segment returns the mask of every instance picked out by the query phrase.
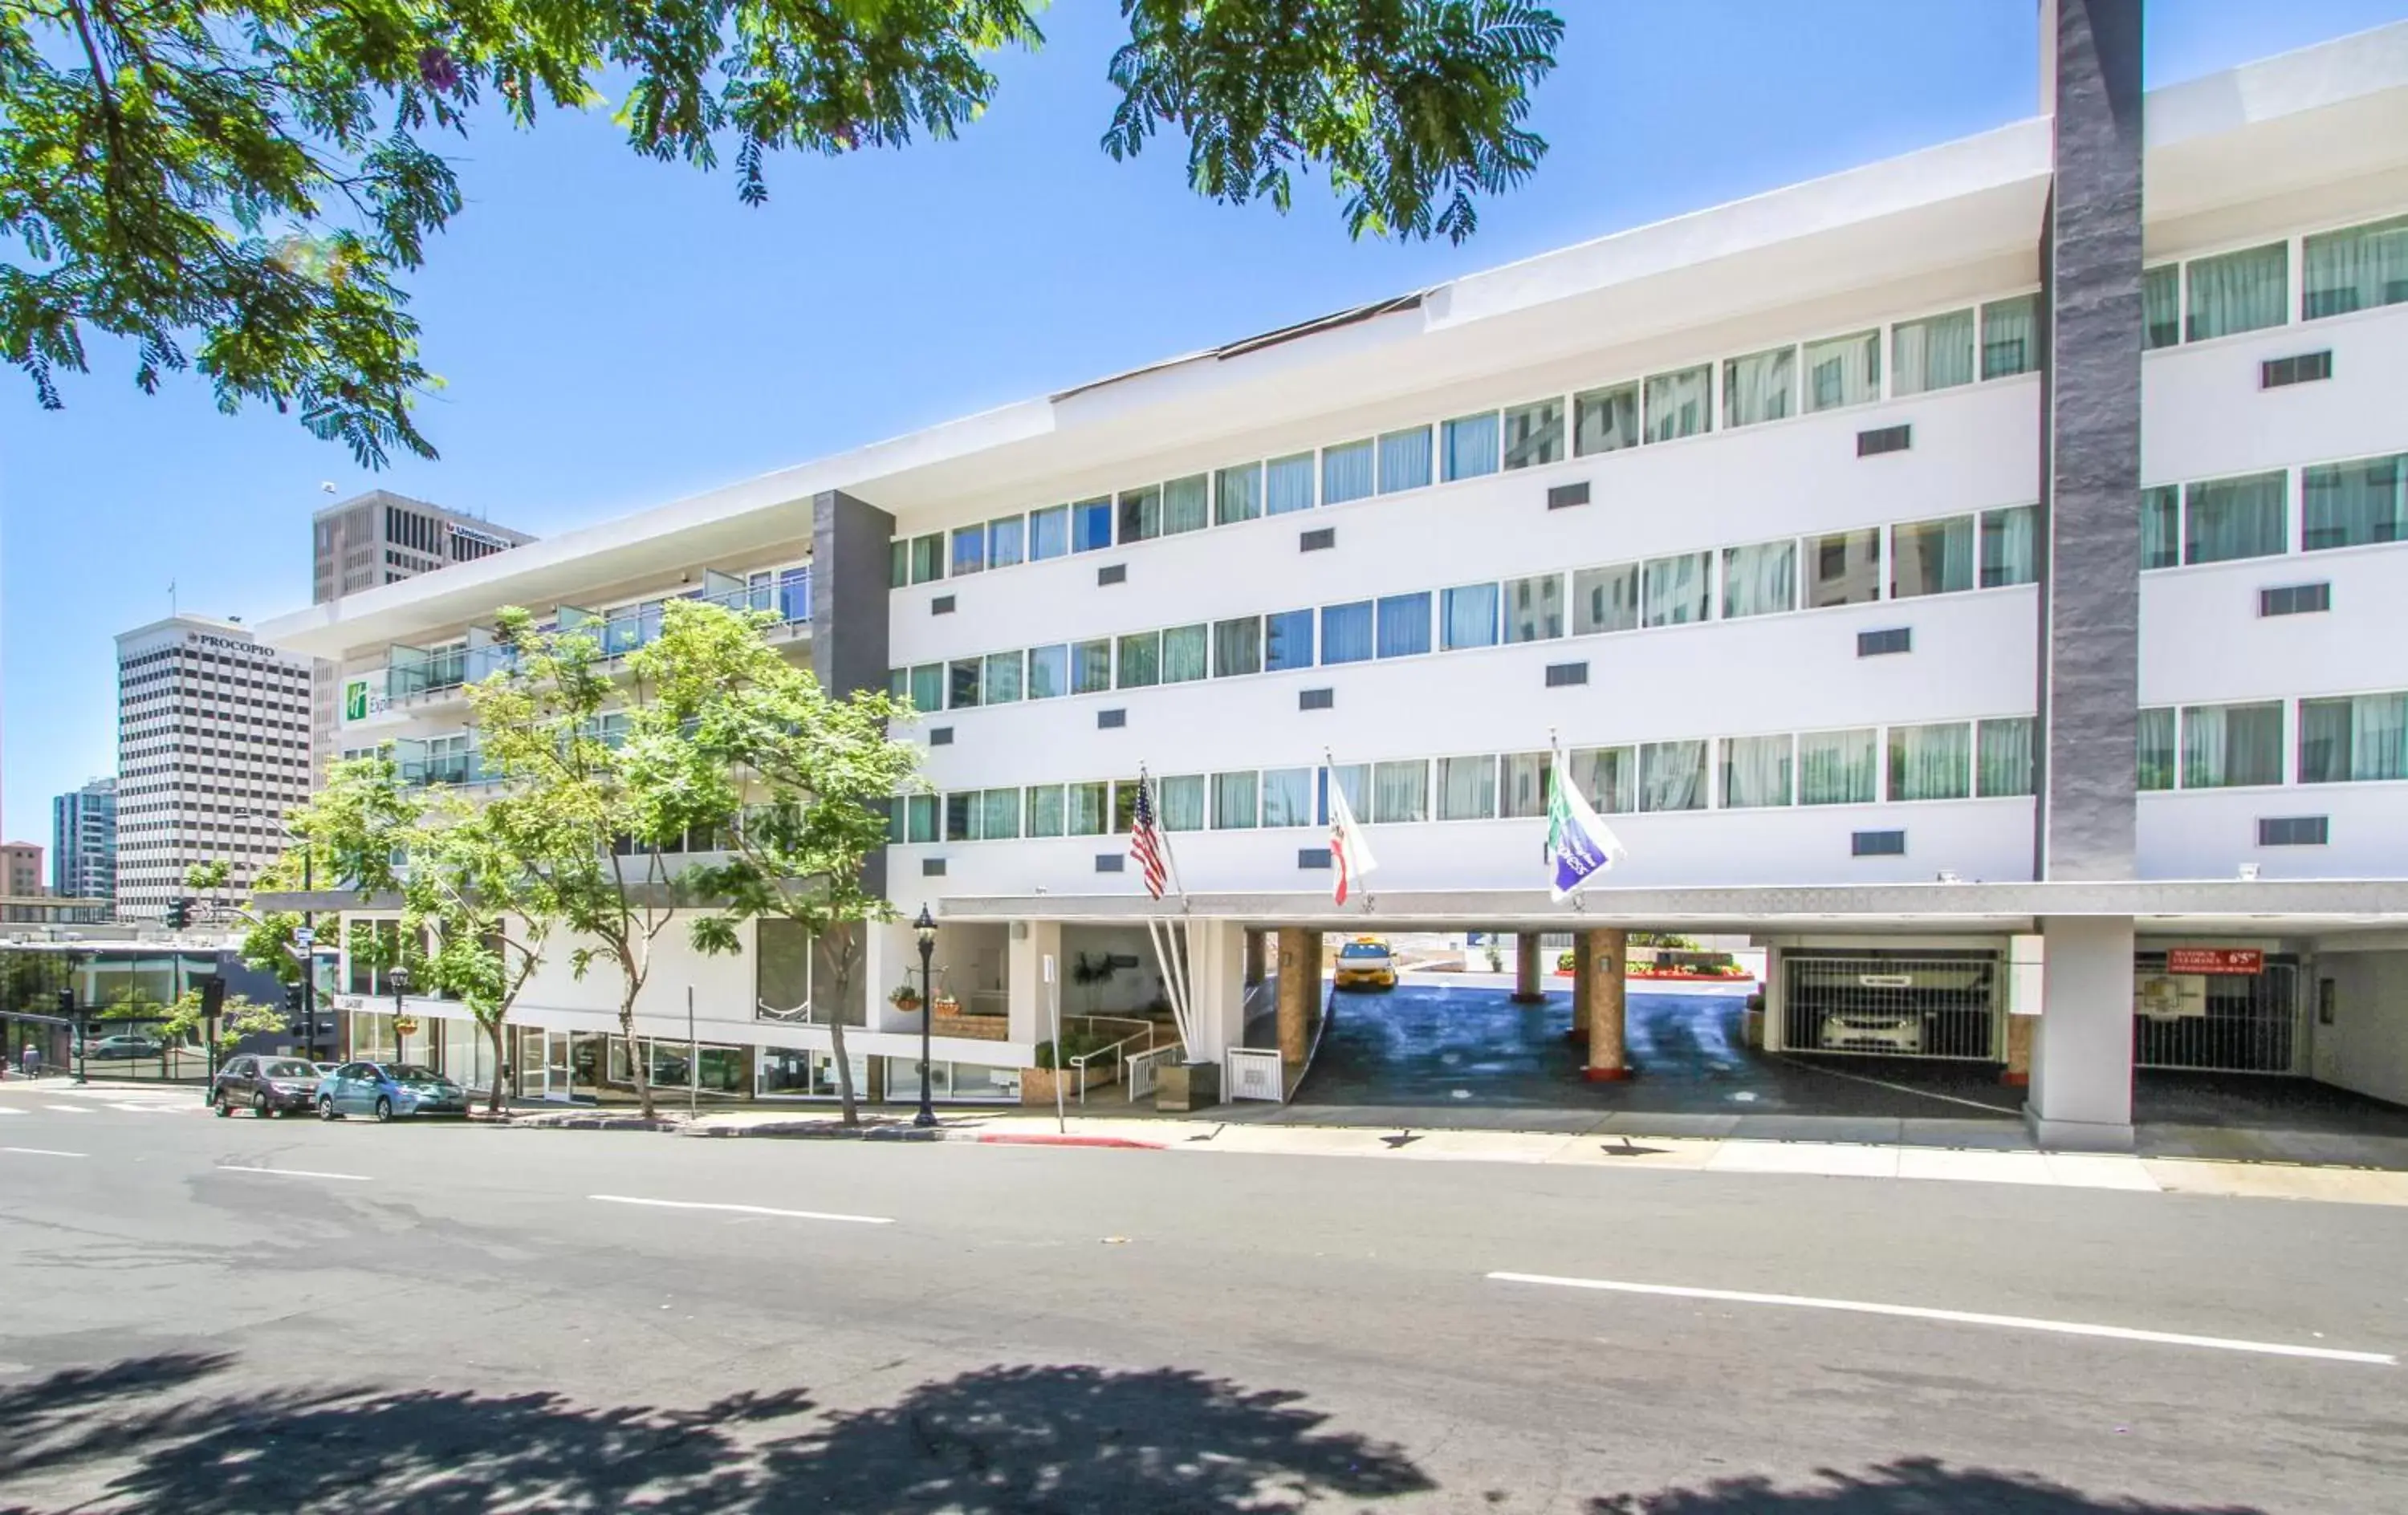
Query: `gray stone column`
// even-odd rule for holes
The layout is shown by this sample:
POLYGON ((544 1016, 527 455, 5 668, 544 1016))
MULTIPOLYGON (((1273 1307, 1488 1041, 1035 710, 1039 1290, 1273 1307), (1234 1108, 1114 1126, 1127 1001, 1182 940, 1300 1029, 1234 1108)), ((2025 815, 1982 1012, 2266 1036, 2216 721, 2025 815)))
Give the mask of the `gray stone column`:
POLYGON ((2038 1144, 2046 1149, 2127 1152, 2132 1149, 2133 922, 2129 918, 2047 918, 2040 922, 2043 944, 2042 1008, 2032 1024, 2026 1120, 2038 1144))
POLYGON ((2055 115, 2055 177, 2040 244, 2042 338, 2037 784, 2034 877, 2042 879, 2123 879, 2134 875, 2137 707, 2140 399, 2142 341, 2142 0, 2044 0, 2041 8, 2043 107, 2055 115))
MULTIPOLYGON (((895 524, 890 514, 843 493, 831 490, 812 498, 811 626, 810 667, 825 691, 834 696, 886 688, 889 666, 889 547, 895 524)), ((866 945, 857 945, 844 1010, 853 1017, 847 1024, 866 1024, 870 993, 866 945)), ((886 891, 885 852, 874 851, 864 869, 864 882, 875 893, 886 891)), ((838 967, 824 948, 816 948, 815 981, 832 984, 838 967)))
POLYGON ((1515 985, 1512 997, 1514 1003, 1541 1004, 1546 998, 1541 975, 1541 949, 1540 933, 1523 932, 1515 936, 1515 985))

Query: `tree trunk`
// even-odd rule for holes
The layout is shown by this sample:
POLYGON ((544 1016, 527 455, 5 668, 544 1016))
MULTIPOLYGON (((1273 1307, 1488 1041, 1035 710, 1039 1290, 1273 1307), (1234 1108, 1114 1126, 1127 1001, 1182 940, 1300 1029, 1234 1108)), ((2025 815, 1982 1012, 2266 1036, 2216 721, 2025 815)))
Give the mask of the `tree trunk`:
POLYGON ((844 1038, 844 1022, 849 1004, 852 961, 851 932, 840 931, 836 934, 838 943, 834 961, 837 982, 837 1004, 829 1022, 842 1109, 841 1122, 848 1128, 859 1125, 859 1115, 844 1038))
POLYGON ((505 1050, 505 1022, 497 1018, 484 1023, 493 1046, 494 1053, 494 1073, 489 1091, 488 1113, 497 1115, 502 1111, 504 1073, 508 1061, 505 1050))
MULTIPOLYGON (((655 1113, 652 1091, 649 1080, 649 1060, 638 1041, 634 1028, 634 1008, 642 984, 638 981, 629 980, 624 994, 619 1015, 623 1036, 626 1042, 632 1077, 641 1117, 647 1120, 652 1119, 655 1113)), ((607 1049, 604 1060, 603 1078, 607 1083, 607 1049)))

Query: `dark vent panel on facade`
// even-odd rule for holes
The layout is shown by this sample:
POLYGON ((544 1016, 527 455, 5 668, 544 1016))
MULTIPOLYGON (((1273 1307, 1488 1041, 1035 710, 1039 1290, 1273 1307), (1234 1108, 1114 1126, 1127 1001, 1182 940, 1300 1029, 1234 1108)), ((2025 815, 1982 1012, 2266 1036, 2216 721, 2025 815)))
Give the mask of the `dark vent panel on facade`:
POLYGON ((1581 685, 1588 683, 1588 665, 1584 662, 1550 665, 1545 669, 1545 686, 1550 688, 1581 685))
POLYGON ((1301 532, 1299 537, 1299 550, 1307 552, 1334 548, 1335 536, 1334 528, 1321 528, 1301 532))
POLYGON ((931 747, 953 745, 954 740, 954 729, 948 726, 933 728, 928 733, 928 742, 931 747))
POLYGON ((2328 379, 2332 377, 2332 353, 2327 350, 2261 362, 2260 389, 2270 389, 2328 379))
POLYGON ((1545 503, 1550 510, 1590 504, 1590 483, 1584 480, 1552 487, 1548 491, 1545 503))
POLYGON ((932 597, 930 607, 931 615, 942 615, 953 613, 956 608, 956 596, 950 594, 932 597))
POLYGON ((1115 729, 1126 727, 1126 712, 1125 708, 1111 708, 1097 711, 1096 723, 1098 729, 1115 729))
POLYGON ((1856 453, 1860 458, 1910 450, 1912 443, 1912 429, 1910 423, 1858 432, 1856 439, 1856 453))
POLYGON ((1125 871, 1125 855, 1121 853, 1096 854, 1095 861, 1095 870, 1099 873, 1120 873, 1125 871))
POLYGON ((1880 830, 1876 831, 1858 831, 1852 834, 1852 855, 1858 857, 1901 856, 1906 854, 1906 833, 1902 830, 1880 830))
POLYGON ((1298 695, 1298 709, 1303 710, 1326 709, 1334 707, 1334 690, 1327 688, 1301 690, 1298 695))
POLYGON ((1099 587, 1121 584, 1126 582, 1127 571, 1125 563, 1100 566, 1097 571, 1097 582, 1099 587))
POLYGON ((923 858, 922 863, 922 873, 924 877, 941 877, 947 874, 947 860, 943 858, 923 858))
POLYGON ((2329 816, 2260 818, 2258 822, 2258 845, 2262 847, 2324 846, 2329 844, 2329 816))
POLYGON ((2273 617, 2327 612, 2330 609, 2330 586, 2328 581, 2304 584, 2264 588, 2259 591, 2259 616, 2273 617))
POLYGON ((1856 652, 1859 658, 1905 653, 1912 651, 1912 630, 1906 626, 1862 631, 1857 636, 1856 652))
POLYGON ((1300 849, 1297 854, 1297 865, 1299 869, 1313 870, 1326 870, 1332 866, 1332 854, 1328 848, 1300 849))

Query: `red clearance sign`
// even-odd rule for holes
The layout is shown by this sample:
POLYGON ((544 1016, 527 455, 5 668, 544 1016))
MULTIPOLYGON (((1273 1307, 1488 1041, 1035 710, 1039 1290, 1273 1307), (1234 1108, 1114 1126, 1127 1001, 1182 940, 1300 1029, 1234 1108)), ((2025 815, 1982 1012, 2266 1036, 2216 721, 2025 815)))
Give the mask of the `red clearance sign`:
POLYGON ((2257 975, 2264 970, 2264 953, 2259 950, 2197 948, 2170 949, 2167 954, 2167 972, 2178 975, 2257 975))

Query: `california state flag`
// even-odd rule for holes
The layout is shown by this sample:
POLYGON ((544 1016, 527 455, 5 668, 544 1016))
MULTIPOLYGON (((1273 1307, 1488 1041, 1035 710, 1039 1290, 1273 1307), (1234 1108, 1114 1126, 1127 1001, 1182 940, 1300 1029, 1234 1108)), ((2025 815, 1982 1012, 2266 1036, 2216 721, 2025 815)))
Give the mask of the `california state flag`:
POLYGON ((1334 872, 1334 896, 1337 904, 1345 904, 1357 879, 1374 870, 1378 865, 1348 805, 1335 772, 1329 775, 1327 793, 1330 825, 1329 842, 1334 872))

